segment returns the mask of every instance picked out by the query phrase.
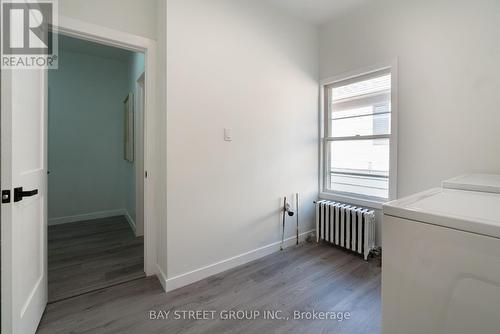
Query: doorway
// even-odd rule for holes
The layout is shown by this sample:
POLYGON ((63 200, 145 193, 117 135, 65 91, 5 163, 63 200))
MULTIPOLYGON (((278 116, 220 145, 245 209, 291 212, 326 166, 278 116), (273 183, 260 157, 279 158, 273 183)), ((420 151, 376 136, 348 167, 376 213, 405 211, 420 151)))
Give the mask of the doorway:
MULTIPOLYGON (((16 189, 22 190, 23 198, 18 201, 10 200, 3 202, 1 212, 2 238, 1 248, 2 258, 1 280, 2 310, 1 332, 18 333, 35 332, 46 305, 48 292, 47 279, 47 110, 47 70, 40 69, 31 71, 15 70, 2 72, 1 80, 2 96, 1 138, 2 146, 2 159, 1 175, 2 189, 15 195, 16 189), (30 193, 30 197, 24 197, 24 193, 30 193)), ((152 182, 156 182, 158 163, 152 157, 155 153, 152 143, 155 137, 156 99, 156 42, 150 39, 82 21, 61 17, 56 30, 62 35, 137 52, 142 52, 145 56, 144 137, 144 240, 144 271, 147 277, 158 273, 157 258, 157 242, 156 237, 159 223, 152 204, 154 197, 152 182), (152 175, 146 174, 149 168, 152 175)))
POLYGON ((142 96, 144 92, 144 54, 67 36, 59 36, 59 69, 48 72, 48 284, 48 302, 54 302, 132 280, 144 277, 143 200, 143 119, 142 96))

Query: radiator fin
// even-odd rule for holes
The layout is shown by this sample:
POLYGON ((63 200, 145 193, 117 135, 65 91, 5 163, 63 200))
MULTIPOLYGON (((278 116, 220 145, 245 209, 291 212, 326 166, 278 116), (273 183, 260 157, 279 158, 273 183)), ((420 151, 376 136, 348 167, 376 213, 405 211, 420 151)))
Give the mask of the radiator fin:
POLYGON ((375 247, 375 218, 374 211, 364 208, 331 201, 321 200, 316 203, 316 230, 317 242, 322 240, 350 250, 360 254, 367 260, 369 254, 375 247))

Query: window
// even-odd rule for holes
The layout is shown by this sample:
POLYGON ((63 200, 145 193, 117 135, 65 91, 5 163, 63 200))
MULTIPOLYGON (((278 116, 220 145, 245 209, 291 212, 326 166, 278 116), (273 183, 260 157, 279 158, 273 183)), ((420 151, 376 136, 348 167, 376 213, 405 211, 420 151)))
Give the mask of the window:
POLYGON ((324 125, 322 143, 322 193, 353 198, 358 198, 373 202, 383 202, 394 196, 392 189, 395 189, 391 176, 395 168, 391 164, 391 157, 395 152, 391 129, 396 129, 393 125, 392 102, 393 93, 391 89, 393 79, 390 67, 372 72, 331 81, 323 85, 324 92, 324 125))

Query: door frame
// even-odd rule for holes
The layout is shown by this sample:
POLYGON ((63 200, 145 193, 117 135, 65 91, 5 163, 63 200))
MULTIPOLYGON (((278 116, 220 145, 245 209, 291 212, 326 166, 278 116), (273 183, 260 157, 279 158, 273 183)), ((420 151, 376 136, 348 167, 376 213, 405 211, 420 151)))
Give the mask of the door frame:
MULTIPOLYGON (((155 129, 154 124, 156 101, 156 41, 143 37, 105 27, 63 16, 59 16, 57 27, 54 27, 54 31, 61 35, 72 37, 132 51, 145 53, 145 65, 144 69, 145 77, 144 83, 145 87, 143 122, 143 155, 144 171, 150 171, 153 166, 153 148, 155 135, 154 134, 155 129)), ((143 219, 144 233, 144 270, 147 276, 158 274, 157 259, 157 237, 156 239, 157 223, 154 219, 153 192, 153 185, 149 183, 150 175, 143 177, 144 183, 144 194, 143 199, 144 215, 143 219)))
POLYGON ((134 149, 135 155, 139 159, 136 159, 135 174, 135 210, 136 214, 135 227, 135 232, 136 236, 144 236, 144 185, 140 183, 145 179, 144 156, 144 129, 145 85, 145 71, 135 80, 135 96, 134 100, 135 106, 135 127, 134 131, 135 145, 134 149))

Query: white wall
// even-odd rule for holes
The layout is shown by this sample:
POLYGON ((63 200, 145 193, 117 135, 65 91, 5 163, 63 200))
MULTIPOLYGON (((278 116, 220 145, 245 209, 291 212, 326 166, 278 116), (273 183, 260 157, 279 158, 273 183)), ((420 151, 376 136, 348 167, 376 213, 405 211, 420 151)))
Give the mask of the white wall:
MULTIPOLYGON (((167 0, 167 216, 168 278, 186 273, 270 244, 280 240, 280 199, 295 192, 301 193, 301 232, 313 229, 313 202, 317 195, 318 123, 317 110, 318 88, 318 33, 316 28, 297 21, 255 1, 247 0, 167 0), (223 141, 223 127, 233 128, 233 142, 223 141)), ((291 223, 287 229, 287 237, 293 235, 294 228, 291 223)))
POLYGON ((440 1, 378 0, 357 9, 323 26, 320 31, 320 77, 325 78, 399 57, 399 110, 398 193, 399 197, 440 185, 441 180, 466 172, 487 172, 500 173, 500 132, 498 128, 500 121, 500 42, 500 2, 492 0, 470 1, 444 0, 440 1))
MULTIPOLYGON (((300 191, 302 198, 302 231, 312 228, 312 201, 317 193, 317 56, 318 42, 316 29, 296 21, 252 0, 168 0, 146 1, 124 0, 60 0, 60 14, 139 35, 158 39, 158 112, 155 116, 158 134, 154 147, 154 166, 151 170, 155 195, 153 220, 161 222, 158 233, 158 260, 160 267, 168 277, 173 277, 254 249, 279 240, 279 198, 300 191), (233 127, 234 142, 222 142, 223 127, 233 127), (165 26, 165 10, 168 14, 168 22, 165 26), (164 113, 168 100, 168 118, 164 113), (168 161, 163 153, 168 149, 168 161)), ((473 1, 440 1, 378 0, 340 17, 320 29, 320 77, 323 78, 399 57, 399 171, 398 188, 400 197, 439 184, 440 180, 467 171, 500 172, 498 149, 500 133, 496 128, 500 120, 498 87, 500 83, 499 3, 493 0, 473 1)), ((291 225, 286 236, 293 233, 291 225)))
POLYGON ((59 15, 61 15, 73 18, 137 35, 154 39, 156 38, 156 11, 157 1, 166 1, 164 0, 68 0, 58 0, 59 6, 59 15))
POLYGON ((167 96, 166 92, 167 76, 166 56, 167 28, 166 21, 167 11, 166 0, 158 0, 156 23, 157 37, 157 53, 158 57, 157 70, 157 91, 158 101, 157 107, 159 111, 156 127, 158 135, 158 142, 157 140, 158 150, 163 154, 158 154, 158 165, 161 172, 158 176, 158 188, 160 189, 155 197, 155 203, 156 211, 160 218, 158 219, 161 223, 157 227, 157 258, 159 270, 163 271, 159 276, 163 279, 167 272, 167 248, 168 244, 167 233, 166 208, 166 200, 167 196, 166 187, 167 167, 166 160, 166 151, 167 147, 166 138, 166 106, 167 96))

